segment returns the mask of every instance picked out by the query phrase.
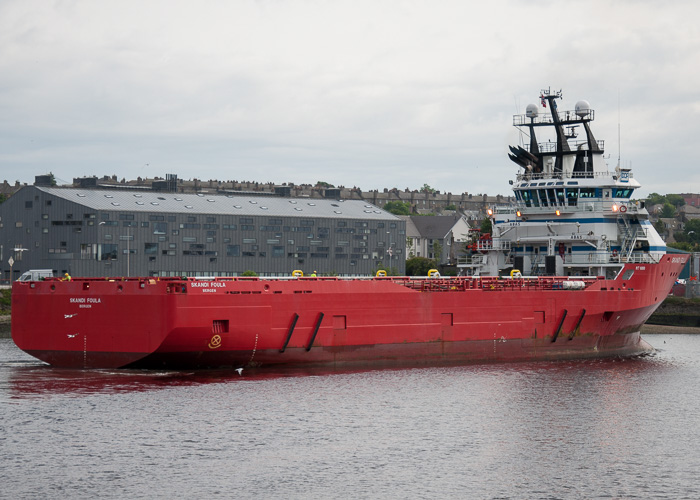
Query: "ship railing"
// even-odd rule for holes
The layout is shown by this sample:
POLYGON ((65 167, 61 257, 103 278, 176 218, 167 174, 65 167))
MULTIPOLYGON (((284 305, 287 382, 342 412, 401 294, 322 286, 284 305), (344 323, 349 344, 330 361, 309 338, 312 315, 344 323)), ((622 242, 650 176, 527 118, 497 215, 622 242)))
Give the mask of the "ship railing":
MULTIPOLYGON (((557 111, 557 115, 562 125, 586 122, 594 120, 595 112, 591 109, 584 112, 572 110, 565 110, 557 111)), ((550 112, 548 111, 531 118, 525 114, 513 115, 513 125, 518 127, 530 125, 554 125, 554 120, 550 112)))
POLYGON ((633 252, 628 256, 619 256, 618 258, 620 263, 637 263, 654 264, 659 262, 658 258, 651 254, 646 252, 633 252))
MULTIPOLYGON (((517 174, 516 178, 518 181, 529 180, 546 180, 550 179, 555 180, 559 180, 573 178, 582 178, 611 179, 617 175, 613 172, 607 171, 603 172, 597 171, 592 172, 573 172, 569 174, 566 174, 562 172, 554 173, 525 173, 521 172, 517 174)), ((633 174, 630 170, 629 177, 633 179, 633 174)))
POLYGON ((521 291, 544 290, 583 290, 598 281, 599 277, 573 277, 569 278, 557 277, 522 277, 518 278, 504 277, 455 277, 435 279, 420 278, 400 281, 403 286, 424 292, 448 292, 480 289, 490 291, 521 291))
POLYGON ((563 258, 564 264, 577 265, 619 263, 655 263, 659 261, 651 254, 647 252, 633 252, 628 256, 618 253, 607 251, 594 251, 590 252, 578 252, 570 254, 564 254, 563 258))
POLYGON ((494 207, 493 209, 496 214, 513 214, 518 209, 527 212, 526 218, 528 214, 551 214, 553 217, 555 210, 560 210, 560 215, 564 214, 588 212, 600 212, 612 215, 620 215, 620 209, 624 206, 624 213, 631 214, 639 214, 642 210, 636 203, 631 201, 626 202, 614 201, 590 201, 586 198, 578 198, 574 204, 549 204, 545 206, 541 205, 536 206, 532 203, 528 204, 523 202, 519 202, 511 206, 494 207))
POLYGON ((457 258, 457 265, 461 267, 478 267, 486 264, 486 258, 487 258, 485 254, 475 254, 473 255, 465 256, 461 256, 457 258))
POLYGON ((505 240, 493 239, 491 240, 481 240, 477 242, 477 250, 486 252, 495 250, 498 251, 509 251, 511 248, 511 240, 505 240))
MULTIPOLYGON (((538 143, 538 147, 539 153, 556 153, 558 150, 558 144, 554 141, 548 141, 546 142, 538 143)), ((570 151, 573 153, 580 151, 589 151, 588 142, 584 140, 579 141, 569 141, 570 151)), ((604 151, 604 140, 595 140, 600 151, 604 151)), ((529 144, 525 144, 522 148, 530 152, 529 144)))
MULTIPOLYGON (((567 289, 572 290, 585 289, 596 281, 599 277, 554 277, 532 276, 518 277, 476 276, 454 277, 399 277, 395 276, 377 277, 268 277, 208 277, 202 276, 197 278, 191 277, 133 277, 122 280, 118 278, 73 278, 73 283, 102 281, 115 282, 120 286, 125 282, 133 282, 146 286, 160 283, 166 285, 168 293, 187 293, 187 288, 182 282, 208 281, 213 282, 258 282, 292 280, 305 281, 368 281, 372 280, 387 281, 415 290, 430 292, 448 292, 478 289, 493 291, 507 291, 550 290, 567 289), (563 283, 567 281, 571 281, 568 286, 563 283)), ((29 282, 23 283, 17 282, 15 286, 30 286, 34 288, 39 282, 29 282)), ((60 278, 50 278, 44 281, 54 285, 61 282, 60 278)))

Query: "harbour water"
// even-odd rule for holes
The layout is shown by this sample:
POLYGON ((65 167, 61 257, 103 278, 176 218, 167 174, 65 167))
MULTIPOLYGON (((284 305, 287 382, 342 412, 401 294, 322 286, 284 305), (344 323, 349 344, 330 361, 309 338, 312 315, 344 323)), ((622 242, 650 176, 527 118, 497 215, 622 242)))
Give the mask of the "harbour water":
POLYGON ((648 357, 618 360, 526 363, 392 370, 257 373, 221 371, 159 372, 124 370, 81 371, 50 368, 19 351, 9 339, 0 339, 0 498, 494 498, 697 498, 700 466, 700 441, 697 425, 700 402, 700 335, 662 334, 645 337, 659 351, 648 357))

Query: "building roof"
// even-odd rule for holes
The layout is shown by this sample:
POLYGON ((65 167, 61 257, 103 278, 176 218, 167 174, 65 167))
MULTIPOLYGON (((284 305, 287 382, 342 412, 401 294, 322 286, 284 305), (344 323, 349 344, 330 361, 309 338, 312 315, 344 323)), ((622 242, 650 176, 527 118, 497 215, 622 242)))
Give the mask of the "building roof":
POLYGON ((443 239, 461 218, 460 216, 411 216, 411 220, 415 225, 422 237, 436 239, 443 239))
POLYGON ((416 226, 413 222, 411 216, 402 216, 404 215, 398 217, 406 222, 406 236, 410 238, 417 238, 421 237, 420 232, 416 226))
POLYGON ((139 192, 129 191, 48 187, 34 187, 48 194, 98 210, 114 211, 215 214, 224 215, 269 216, 350 219, 399 220, 396 216, 364 201, 273 197, 267 196, 229 196, 209 194, 187 194, 146 191, 139 192))
POLYGON ((679 207, 678 211, 687 215, 692 214, 700 214, 700 207, 696 207, 691 205, 684 205, 680 207, 679 207))

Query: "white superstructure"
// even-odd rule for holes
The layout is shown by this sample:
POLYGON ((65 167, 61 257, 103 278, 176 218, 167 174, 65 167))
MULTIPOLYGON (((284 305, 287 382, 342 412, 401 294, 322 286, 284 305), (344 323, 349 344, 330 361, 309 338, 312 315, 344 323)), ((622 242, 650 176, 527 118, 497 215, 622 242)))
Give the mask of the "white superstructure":
POLYGON ((514 115, 514 125, 529 138, 529 145, 511 147, 510 158, 521 167, 513 186, 517 204, 506 207, 495 207, 490 211, 493 225, 492 238, 483 238, 474 245, 475 253, 459 264, 469 275, 499 275, 514 269, 525 275, 558 275, 615 277, 624 263, 633 262, 643 265, 657 263, 666 250, 666 245, 650 222, 643 203, 631 201, 634 191, 640 187, 629 169, 617 167, 610 172, 603 156, 604 143, 595 139, 588 124, 594 119, 594 112, 586 101, 577 102, 573 111, 558 111, 556 101, 562 93, 545 90, 540 96, 542 107, 549 107, 549 113, 540 113, 538 105, 528 104, 525 115, 514 115), (537 136, 548 130, 555 132, 551 139, 542 142, 537 136), (579 125, 583 127, 586 137, 577 141, 579 125))

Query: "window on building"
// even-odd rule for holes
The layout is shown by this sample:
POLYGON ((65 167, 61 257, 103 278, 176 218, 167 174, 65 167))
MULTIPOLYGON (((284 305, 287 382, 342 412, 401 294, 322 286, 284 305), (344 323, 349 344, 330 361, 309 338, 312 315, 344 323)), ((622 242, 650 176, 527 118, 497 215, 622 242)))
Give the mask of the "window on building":
POLYGON ((98 260, 116 260, 118 251, 118 245, 114 244, 98 244, 98 248, 96 258, 98 260))

